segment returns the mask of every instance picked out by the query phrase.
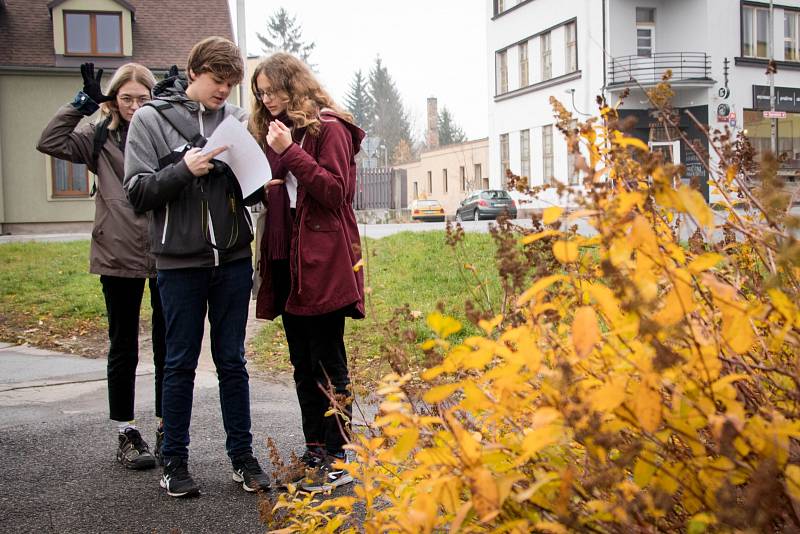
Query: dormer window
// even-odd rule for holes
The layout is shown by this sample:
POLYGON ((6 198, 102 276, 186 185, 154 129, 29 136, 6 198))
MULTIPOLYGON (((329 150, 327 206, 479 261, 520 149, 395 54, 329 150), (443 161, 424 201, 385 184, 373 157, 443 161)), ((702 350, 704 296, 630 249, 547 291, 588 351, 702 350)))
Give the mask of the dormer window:
POLYGON ((122 35, 122 17, 120 12, 96 12, 64 11, 65 55, 117 56, 121 56, 123 48, 122 35))

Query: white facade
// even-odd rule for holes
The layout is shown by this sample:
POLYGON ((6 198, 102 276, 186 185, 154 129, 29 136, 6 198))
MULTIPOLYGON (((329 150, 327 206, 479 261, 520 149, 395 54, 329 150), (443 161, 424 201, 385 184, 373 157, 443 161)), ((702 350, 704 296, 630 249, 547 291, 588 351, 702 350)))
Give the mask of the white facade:
MULTIPOLYGON (((552 164, 546 163, 542 130, 555 123, 549 99, 553 95, 579 119, 582 113, 597 114, 596 95, 603 95, 614 104, 625 89, 631 90, 621 109, 638 117, 638 128, 631 132, 648 142, 661 141, 653 132, 648 114, 649 103, 639 84, 650 89, 667 67, 673 71, 674 105, 681 110, 688 109, 711 128, 723 128, 733 116, 737 130, 745 130, 758 148, 769 147, 769 125, 754 102, 754 86, 767 86, 765 32, 772 36, 778 69, 774 82, 784 103, 777 106, 787 111, 787 118, 778 121, 779 150, 786 158, 784 173, 790 175, 800 166, 800 0, 783 0, 775 8, 771 32, 761 8, 770 6, 767 0, 502 0, 504 11, 498 13, 498 0, 485 0, 490 79, 489 112, 490 175, 492 188, 504 186, 501 158, 501 136, 508 134, 508 166, 513 173, 522 175, 524 152, 520 147, 521 131, 530 130, 530 185, 543 185, 549 168, 555 181, 570 183, 566 144, 559 131, 553 126, 552 164), (565 35, 568 24, 574 21, 577 40, 577 70, 570 69, 565 35), (549 31, 552 68, 550 80, 542 79, 542 35, 549 31), (520 43, 528 42, 529 74, 528 86, 520 82, 520 43), (503 87, 499 62, 502 50, 507 57, 508 87, 503 87), (718 122, 718 105, 725 104, 733 114, 718 122), (719 96, 725 85, 724 60, 728 58, 727 97, 719 96), (754 43, 751 47, 745 42, 748 29, 754 43), (747 18, 755 13, 757 20, 749 27, 747 18), (792 89, 797 87, 796 100, 792 102, 792 89)), ((673 157, 688 167, 686 179, 706 190, 703 166, 686 146, 674 145, 673 157)), ((539 196, 533 207, 565 203, 552 190, 539 196)), ((681 127, 690 123, 687 115, 682 112, 681 127)), ((701 133, 696 128, 689 137, 700 139, 701 133)))

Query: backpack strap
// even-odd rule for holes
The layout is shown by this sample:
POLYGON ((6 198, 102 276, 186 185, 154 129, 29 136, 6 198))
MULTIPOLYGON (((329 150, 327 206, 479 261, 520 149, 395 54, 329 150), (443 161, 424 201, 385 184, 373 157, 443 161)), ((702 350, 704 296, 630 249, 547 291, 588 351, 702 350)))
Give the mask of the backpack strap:
MULTIPOLYGON (((101 122, 95 125, 93 140, 92 152, 91 157, 95 171, 97 168, 100 154, 109 136, 109 131, 108 127, 111 121, 111 117, 110 116, 101 122)), ((93 180, 90 197, 93 197, 97 191, 96 181, 93 180)))
POLYGON ((154 107, 164 119, 183 137, 194 147, 203 147, 206 143, 206 138, 202 135, 197 127, 177 110, 171 102, 163 100, 156 99, 151 101, 144 105, 154 107))

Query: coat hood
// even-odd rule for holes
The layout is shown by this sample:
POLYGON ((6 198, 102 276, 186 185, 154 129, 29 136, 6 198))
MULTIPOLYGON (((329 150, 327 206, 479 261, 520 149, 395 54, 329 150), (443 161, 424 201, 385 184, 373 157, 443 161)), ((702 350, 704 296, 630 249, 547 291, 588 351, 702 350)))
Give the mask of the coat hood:
POLYGON ((356 154, 360 151, 360 145, 366 134, 362 129, 330 108, 324 108, 320 111, 320 115, 323 121, 328 120, 328 121, 338 119, 346 128, 351 134, 353 145, 353 153, 356 154))
POLYGON ((195 112, 200 109, 200 104, 190 99, 186 94, 186 89, 188 86, 188 82, 184 76, 174 76, 166 78, 155 85, 152 90, 152 94, 154 98, 166 101, 174 102, 178 102, 184 105, 190 111, 195 112))

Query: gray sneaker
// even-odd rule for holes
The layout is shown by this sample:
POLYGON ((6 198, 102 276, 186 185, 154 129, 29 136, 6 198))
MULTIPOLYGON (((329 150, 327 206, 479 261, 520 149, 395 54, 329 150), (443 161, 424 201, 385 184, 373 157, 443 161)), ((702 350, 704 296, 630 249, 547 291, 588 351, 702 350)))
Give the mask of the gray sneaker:
POLYGON ((156 464, 153 454, 150 452, 148 444, 143 440, 138 430, 129 427, 125 432, 119 434, 119 444, 116 457, 119 462, 128 469, 141 470, 154 468, 156 464))
POLYGON ((315 492, 324 492, 329 491, 346 484, 352 483, 354 479, 348 470, 332 466, 337 461, 349 463, 349 458, 344 455, 340 456, 328 455, 318 469, 303 481, 300 486, 304 491, 315 492))

